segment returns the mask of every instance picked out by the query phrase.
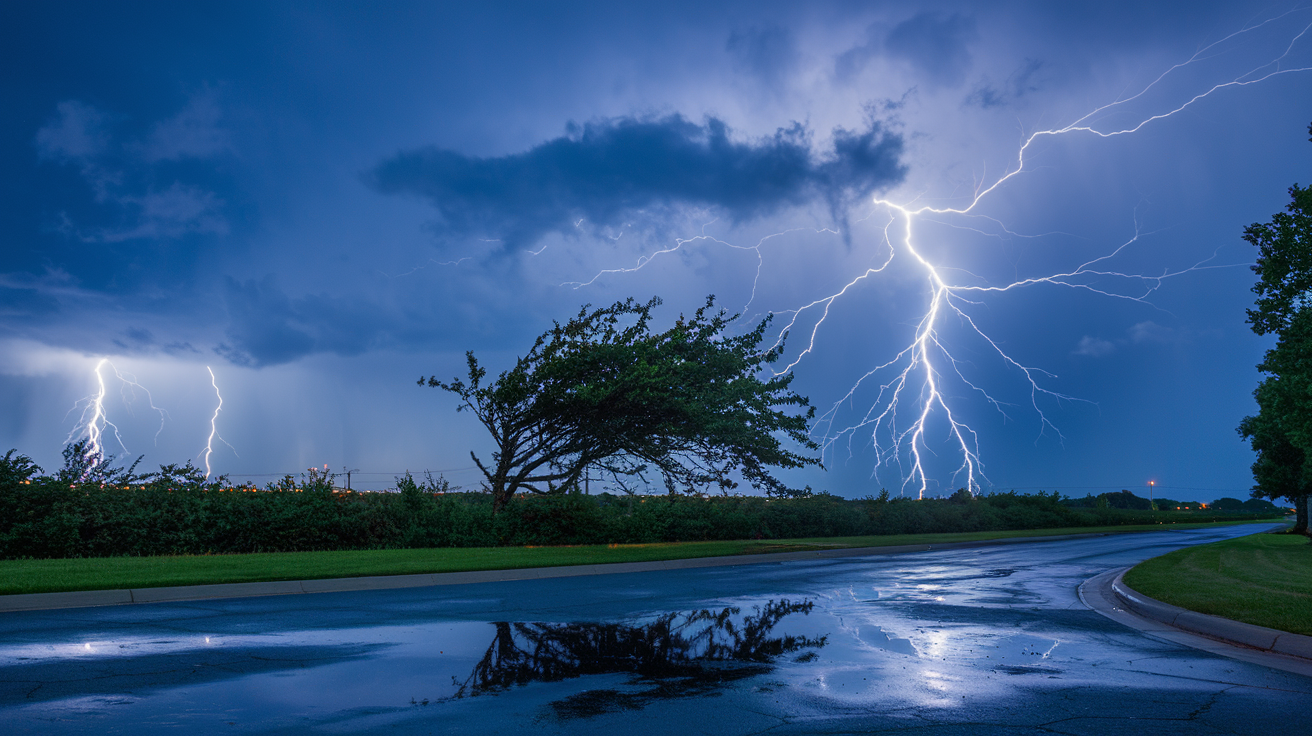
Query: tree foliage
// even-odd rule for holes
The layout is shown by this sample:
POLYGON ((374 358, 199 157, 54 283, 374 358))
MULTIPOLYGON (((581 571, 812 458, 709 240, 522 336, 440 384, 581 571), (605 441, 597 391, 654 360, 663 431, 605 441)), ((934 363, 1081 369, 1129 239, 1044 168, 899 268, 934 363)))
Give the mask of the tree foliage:
POLYGON ((15 449, 10 449, 0 460, 0 487, 25 483, 42 473, 42 468, 34 463, 30 457, 20 453, 15 449))
POLYGON ((62 482, 123 486, 143 481, 151 476, 137 476, 135 471, 144 456, 140 456, 127 468, 114 465, 116 457, 112 455, 107 456, 101 451, 92 448, 86 439, 65 446, 63 453, 64 466, 56 473, 55 478, 62 482))
MULTIPOLYGON (((325 550, 367 550, 412 548, 630 544, 690 541, 841 537, 1255 519, 1247 503, 1242 511, 1139 511, 1097 506, 1094 499, 1065 499, 1055 494, 1003 494, 918 500, 880 495, 855 501, 821 493, 803 498, 771 499, 759 496, 648 496, 556 494, 520 499, 494 515, 489 494, 459 492, 440 478, 398 477, 398 492, 349 492, 315 487, 306 476, 269 483, 262 489, 230 486, 206 477, 192 466, 167 466, 147 482, 126 486, 62 483, 50 475, 31 475, 20 453, 0 454, 0 559, 223 554, 325 550)), ((39 592, 28 583, 0 580, 0 592, 39 592)))
POLYGON ((1262 381, 1254 394, 1259 406, 1258 414, 1244 418, 1239 427, 1240 435, 1249 440, 1257 458, 1252 467, 1256 487, 1263 496, 1274 498, 1286 497, 1292 499, 1306 493, 1306 456, 1302 448, 1293 442, 1284 428, 1279 397, 1281 391, 1280 378, 1270 377, 1262 381))
POLYGON ((652 332, 650 315, 660 299, 641 304, 629 299, 593 311, 586 305, 566 324, 554 323, 512 367, 491 381, 472 352, 467 353, 468 380, 441 381, 434 376, 419 382, 457 394, 462 401, 458 409, 471 411, 490 432, 497 447, 487 465, 471 451, 499 510, 518 492, 551 493, 577 487, 595 471, 620 490, 630 490, 633 483, 660 483, 671 493, 736 488, 739 477, 772 495, 800 494, 770 475, 771 467, 796 468, 819 464, 819 460, 787 449, 777 433, 808 450, 818 449, 806 430, 814 411, 805 398, 789 390, 793 375, 758 377, 780 357, 781 345, 760 350, 769 318, 746 334, 737 337, 724 334, 735 317, 715 308, 713 296, 690 318, 680 317, 668 331, 652 332))
MULTIPOLYGON (((1312 187, 1304 187, 1294 184, 1289 190, 1291 201, 1284 212, 1276 213, 1268 223, 1255 223, 1245 228, 1243 238, 1258 249, 1259 254, 1253 269, 1259 279, 1253 290, 1257 295, 1255 308, 1248 310, 1248 321, 1259 336, 1271 333, 1283 334, 1295 316, 1306 308, 1312 287, 1312 187)), ((1312 124, 1308 131, 1312 137, 1312 124)))
POLYGON ((1254 497, 1287 498, 1295 502, 1298 513, 1295 530, 1306 534, 1308 527, 1308 497, 1312 487, 1312 308, 1312 188, 1294 184, 1289 190, 1291 201, 1284 212, 1276 213, 1268 223, 1255 223, 1245 229, 1243 238, 1259 250, 1253 270, 1259 279, 1253 289, 1257 297, 1254 308, 1247 311, 1249 324, 1258 335, 1277 334, 1278 340, 1258 367, 1265 376, 1254 393, 1260 413, 1244 418, 1238 429, 1258 456, 1252 466, 1255 482, 1254 497))

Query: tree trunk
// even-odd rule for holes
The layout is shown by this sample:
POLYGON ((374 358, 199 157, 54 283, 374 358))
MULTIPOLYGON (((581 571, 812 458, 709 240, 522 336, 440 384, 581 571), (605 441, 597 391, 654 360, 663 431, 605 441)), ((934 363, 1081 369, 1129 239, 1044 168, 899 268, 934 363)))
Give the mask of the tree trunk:
POLYGON ((1309 495, 1302 495, 1294 498, 1296 513, 1296 518, 1293 532, 1297 534, 1307 535, 1309 524, 1309 510, 1308 505, 1309 499, 1309 495))
POLYGON ((494 516, 502 510, 513 499, 513 492, 508 487, 511 468, 506 467, 502 458, 507 455, 503 453, 494 454, 494 459, 496 463, 495 471, 489 471, 481 462, 475 453, 471 451, 470 456, 485 477, 487 490, 491 493, 493 502, 492 512, 494 516))
POLYGON ((504 509, 512 499, 513 494, 506 489, 507 483, 503 477, 495 477, 491 485, 491 489, 493 497, 493 507, 492 512, 494 516, 504 509))

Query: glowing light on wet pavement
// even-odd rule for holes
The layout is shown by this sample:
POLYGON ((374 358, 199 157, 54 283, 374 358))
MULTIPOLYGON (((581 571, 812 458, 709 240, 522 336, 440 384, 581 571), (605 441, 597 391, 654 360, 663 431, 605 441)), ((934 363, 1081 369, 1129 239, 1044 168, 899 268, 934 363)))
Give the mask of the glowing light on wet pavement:
POLYGON ((1075 594, 1078 583, 1098 572, 1191 543, 1233 536, 1242 528, 1128 535, 894 556, 400 590, 5 614, 0 620, 0 718, 13 733, 160 732, 181 729, 250 733, 309 730, 346 733, 380 730, 573 733, 746 733, 920 727, 933 731, 968 724, 975 733, 1060 723, 1059 732, 1081 733, 1131 728, 1127 720, 1152 718, 1158 733, 1208 724, 1221 731, 1248 732, 1268 713, 1274 727, 1289 702, 1312 695, 1312 680, 1191 650, 1141 635, 1084 608, 1075 594))

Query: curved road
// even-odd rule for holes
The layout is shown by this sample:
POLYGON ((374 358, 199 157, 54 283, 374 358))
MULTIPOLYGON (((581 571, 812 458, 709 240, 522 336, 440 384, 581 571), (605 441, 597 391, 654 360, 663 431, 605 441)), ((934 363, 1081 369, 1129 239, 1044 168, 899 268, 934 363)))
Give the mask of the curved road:
POLYGON ((1254 532, 1254 526, 1112 536, 898 555, 424 588, 0 614, 0 721, 8 733, 486 733, 709 734, 868 733, 889 730, 947 734, 1260 733, 1289 731, 1312 700, 1312 679, 1202 652, 1137 633, 1084 607, 1075 588, 1094 574, 1190 545, 1254 532))

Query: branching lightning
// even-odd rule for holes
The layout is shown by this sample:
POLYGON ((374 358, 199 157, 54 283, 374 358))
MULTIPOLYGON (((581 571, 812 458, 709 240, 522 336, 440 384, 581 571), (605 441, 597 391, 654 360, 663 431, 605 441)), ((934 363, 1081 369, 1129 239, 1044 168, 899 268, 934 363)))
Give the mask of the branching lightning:
POLYGON ((210 460, 213 452, 213 444, 216 439, 226 445, 236 453, 235 449, 217 433, 217 420, 223 405, 223 398, 220 392, 214 372, 208 365, 207 370, 211 379, 211 384, 215 392, 218 401, 210 420, 210 432, 207 438, 206 444, 201 454, 205 467, 205 475, 207 479, 212 473, 210 460))
POLYGON ((104 457, 102 437, 106 429, 111 429, 120 446, 127 451, 123 444, 116 425, 108 420, 104 407, 104 401, 106 394, 106 385, 101 370, 108 360, 102 358, 96 365, 93 372, 97 383, 97 392, 78 400, 68 413, 81 409, 81 416, 65 440, 66 445, 85 434, 87 442, 86 452, 88 457, 104 457))
MULTIPOLYGON (((110 420, 105 406, 108 389, 104 369, 108 367, 120 383, 123 401, 130 408, 138 400, 137 391, 144 393, 150 409, 160 415, 160 426, 155 435, 156 442, 169 415, 167 411, 155 405, 150 391, 140 384, 135 375, 118 370, 108 358, 100 358, 93 371, 97 387, 95 393, 78 400, 68 412, 80 411, 79 419, 65 440, 66 445, 84 437, 87 441, 85 453, 88 458, 107 459, 106 435, 112 435, 114 443, 126 453, 130 453, 123 440, 118 426, 110 420)), ((207 477, 212 473, 210 462, 216 440, 235 450, 217 431, 217 421, 223 405, 223 398, 219 390, 216 377, 212 369, 206 366, 218 402, 210 419, 210 431, 204 448, 201 453, 207 477)))
MULTIPOLYGON (((887 215, 882 241, 888 252, 880 264, 867 268, 829 295, 778 314, 789 317, 781 328, 776 346, 805 314, 811 322, 807 344, 779 374, 788 372, 813 353, 821 329, 836 301, 887 269, 900 256, 924 276, 925 312, 916 320, 912 341, 887 361, 869 370, 815 422, 811 430, 829 459, 843 442, 851 453, 854 437, 868 435, 877 457, 873 474, 895 467, 901 475, 902 492, 913 489, 922 498, 931 485, 924 454, 931 452, 927 435, 932 417, 946 423, 949 444, 962 460, 950 480, 976 492, 984 476, 978 434, 955 413, 943 389, 945 375, 954 376, 1006 417, 1005 405, 964 373, 965 362, 955 357, 942 333, 945 320, 956 320, 992 354, 1020 376, 1029 393, 1029 408, 1037 414, 1040 434, 1062 435, 1041 407, 1040 400, 1081 401, 1041 386, 1040 379, 1056 377, 1041 369, 1025 365, 1007 353, 972 317, 973 298, 1042 284, 1090 291, 1108 297, 1144 302, 1168 279, 1203 269, 1229 267, 1211 264, 1216 254, 1193 265, 1153 275, 1118 271, 1110 263, 1142 238, 1137 226, 1134 236, 1100 256, 1061 273, 1019 279, 1000 285, 961 284, 946 278, 947 267, 930 261, 916 236, 916 222, 931 221, 975 229, 952 221, 988 220, 1012 235, 1000 222, 976 211, 985 199, 1025 171, 1031 147, 1040 139, 1085 134, 1105 139, 1132 134, 1179 113, 1224 90, 1254 85, 1280 76, 1312 71, 1308 66, 1283 67, 1283 63, 1312 27, 1299 29, 1278 56, 1244 74, 1209 87, 1168 110, 1147 115, 1128 125, 1104 128, 1095 121, 1148 94, 1174 72, 1211 57, 1227 41, 1273 24, 1301 8, 1244 28, 1205 47, 1185 61, 1172 66, 1138 92, 1096 108, 1064 127, 1035 131, 1024 138, 1009 169, 986 186, 979 180, 964 207, 931 207, 873 197, 874 212, 887 215), (875 398, 859 420, 845 426, 838 425, 839 410, 855 402, 858 391, 868 384, 878 384, 875 398)), ((639 271, 655 259, 700 242, 756 252, 757 266, 750 305, 761 275, 764 242, 785 233, 770 235, 751 246, 736 245, 704 234, 676 241, 674 245, 644 256, 631 268, 605 269, 588 281, 570 283, 576 288, 589 285, 606 275, 639 271)))
POLYGON ((118 426, 109 420, 105 405, 107 390, 103 369, 108 366, 120 383, 123 401, 130 409, 136 398, 136 391, 144 393, 151 410, 160 416, 160 425, 155 435, 156 442, 163 429, 168 413, 153 403, 153 396, 132 374, 120 372, 108 358, 101 358, 93 370, 97 385, 97 392, 75 402, 69 413, 81 409, 80 418, 66 438, 65 445, 85 435, 87 442, 86 451, 88 457, 104 458, 106 450, 104 443, 106 430, 112 432, 115 441, 125 453, 129 452, 122 439, 118 426))
POLYGON ((168 412, 154 404, 151 392, 139 383, 134 374, 120 372, 112 363, 108 363, 120 381, 122 394, 125 402, 129 407, 135 402, 137 390, 145 394, 149 408, 159 415, 160 423, 153 440, 158 444, 158 439, 164 428, 165 422, 168 417, 168 412), (127 395, 130 390, 132 395, 127 395))

